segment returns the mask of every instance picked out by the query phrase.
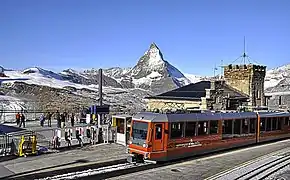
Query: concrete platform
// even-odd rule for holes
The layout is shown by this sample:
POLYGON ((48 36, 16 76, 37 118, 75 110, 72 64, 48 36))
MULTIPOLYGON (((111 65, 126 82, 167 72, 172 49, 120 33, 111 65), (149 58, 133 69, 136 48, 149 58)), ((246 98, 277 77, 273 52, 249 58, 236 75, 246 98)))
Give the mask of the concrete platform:
POLYGON ((229 169, 241 164, 270 153, 281 150, 286 152, 290 150, 290 140, 284 140, 284 141, 247 148, 233 151, 221 154, 210 156, 172 165, 162 167, 130 174, 112 178, 109 179, 113 180, 130 179, 134 179, 137 177, 142 180, 143 179, 149 180, 156 179, 178 179, 199 180, 208 178, 218 173, 229 169))
POLYGON ((12 160, 0 162, 0 178, 9 178, 6 176, 10 176, 10 178, 15 179, 12 176, 33 174, 60 170, 69 168, 74 167, 87 165, 107 162, 116 160, 125 159, 127 156, 126 151, 126 147, 121 145, 115 144, 100 144, 93 146, 89 146, 73 150, 58 153, 46 154, 44 155, 19 158, 12 160))

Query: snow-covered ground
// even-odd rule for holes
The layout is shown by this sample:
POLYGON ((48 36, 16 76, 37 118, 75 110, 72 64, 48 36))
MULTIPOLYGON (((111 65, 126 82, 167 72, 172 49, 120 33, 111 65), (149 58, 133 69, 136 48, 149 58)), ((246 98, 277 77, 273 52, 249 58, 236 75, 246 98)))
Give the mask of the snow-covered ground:
MULTIPOLYGON (((94 84, 88 85, 80 84, 71 82, 63 79, 63 77, 59 74, 39 68, 35 67, 33 68, 29 68, 22 71, 17 70, 13 71, 5 71, 5 73, 8 77, 12 79, 17 78, 27 78, 28 80, 3 81, 2 83, 7 85, 11 85, 15 82, 23 82, 27 84, 46 86, 54 88, 61 89, 67 87, 72 87, 78 89, 87 89, 98 93, 98 85, 94 84)), ((142 109, 145 103, 143 101, 143 97, 148 95, 150 92, 146 90, 137 88, 129 89, 123 88, 107 87, 103 87, 103 93, 105 93, 104 97, 107 103, 109 103, 112 105, 117 105, 124 106, 128 105, 140 108, 142 109)), ((7 96, 1 96, 0 101, 0 111, 11 110, 21 110, 21 108, 26 109, 27 103, 25 103, 20 99, 15 98, 7 96)), ((15 119, 15 113, 2 113, 0 116, 0 122, 7 121, 8 119, 11 121, 15 119)), ((89 96, 91 91, 78 91, 72 93, 82 96, 89 96)), ((31 109, 35 107, 29 106, 28 109, 31 109)))
POLYGON ((196 83, 201 81, 203 77, 201 76, 199 76, 191 74, 186 73, 184 74, 186 78, 190 80, 191 83, 196 83))
POLYGON ((8 113, 4 111, 12 110, 19 111, 20 113, 21 109, 25 109, 25 103, 19 99, 13 97, 0 95, 0 123, 2 123, 6 121, 10 121, 15 119, 15 113, 8 113))
MULTIPOLYGON (((6 75, 10 78, 26 78, 30 80, 22 81, 28 84, 34 84, 43 86, 47 86, 57 88, 63 88, 67 86, 74 87, 78 89, 81 89, 86 88, 92 90, 97 90, 87 85, 78 84, 63 80, 61 76, 57 74, 50 71, 44 70, 43 69, 34 67, 35 68, 30 68, 26 69, 23 71, 4 71, 6 75)), ((6 81, 2 83, 12 83, 16 81, 14 81, 6 81)))
MULTIPOLYGON (((5 81, 1 83, 3 83, 10 84, 16 82, 24 82, 28 84, 32 84, 51 87, 56 88, 73 87, 77 89, 86 89, 98 92, 98 86, 97 84, 85 85, 71 82, 63 79, 59 74, 49 71, 36 67, 32 67, 34 68, 29 68, 22 71, 5 71, 5 74, 10 78, 14 79, 15 78, 27 78, 28 80, 5 81)), ((126 89, 109 87, 103 87, 104 91, 111 93, 118 92, 124 92, 128 91, 126 89)))

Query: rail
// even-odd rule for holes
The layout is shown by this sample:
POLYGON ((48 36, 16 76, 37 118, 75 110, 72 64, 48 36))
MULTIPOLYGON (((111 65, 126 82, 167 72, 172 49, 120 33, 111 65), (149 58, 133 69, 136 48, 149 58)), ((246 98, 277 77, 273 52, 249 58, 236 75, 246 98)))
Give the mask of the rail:
POLYGON ((39 180, 52 180, 50 179, 56 180, 73 179, 82 178, 90 176, 103 175, 101 174, 113 173, 119 171, 125 170, 139 168, 137 167, 142 167, 150 165, 154 165, 151 163, 134 163, 136 164, 128 163, 121 163, 123 164, 119 164, 108 166, 102 167, 94 169, 89 169, 87 170, 74 172, 60 175, 38 179, 39 180))
POLYGON ((208 178, 208 180, 248 180, 253 179, 260 180, 268 178, 275 173, 280 170, 290 165, 290 158, 289 153, 274 153, 274 154, 266 156, 262 159, 260 159, 254 162, 250 162, 249 164, 236 167, 235 169, 228 171, 225 172, 212 177, 208 178))

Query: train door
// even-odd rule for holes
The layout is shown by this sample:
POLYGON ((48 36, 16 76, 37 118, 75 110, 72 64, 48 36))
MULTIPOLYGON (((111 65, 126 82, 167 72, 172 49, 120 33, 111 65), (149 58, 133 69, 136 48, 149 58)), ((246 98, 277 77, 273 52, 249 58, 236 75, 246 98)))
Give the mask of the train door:
POLYGON ((163 123, 156 123, 154 127, 153 140, 153 151, 160 151, 164 150, 164 130, 165 124, 163 123))

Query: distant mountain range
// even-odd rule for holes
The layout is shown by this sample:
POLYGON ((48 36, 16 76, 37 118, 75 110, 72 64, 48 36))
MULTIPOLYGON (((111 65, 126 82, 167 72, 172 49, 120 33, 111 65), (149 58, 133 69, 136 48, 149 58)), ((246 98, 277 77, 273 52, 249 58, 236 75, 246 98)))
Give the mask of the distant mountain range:
MULTIPOLYGON (((132 108, 138 111, 145 108, 145 102, 142 98, 145 96, 162 93, 188 84, 210 79, 210 77, 206 77, 189 74, 184 74, 179 70, 164 59, 161 51, 155 43, 152 43, 149 48, 139 60, 135 66, 126 68, 114 67, 103 70, 103 76, 104 94, 105 102, 114 106, 118 110, 127 110, 132 108)), ((41 108, 46 108, 51 109, 59 106, 63 108, 71 109, 68 105, 74 104, 74 108, 88 105, 97 102, 98 96, 98 68, 82 71, 78 71, 71 69, 64 70, 60 73, 57 73, 37 67, 28 68, 21 71, 10 70, 0 67, 0 70, 4 72, 8 77, 15 78, 28 78, 29 80, 23 81, 3 82, 2 86, 4 94, 21 98, 25 97, 29 99, 33 99, 41 104, 41 108), (75 102, 71 102, 74 98, 75 102)), ((290 64, 272 69, 267 71, 265 81, 265 92, 269 94, 285 92, 290 92, 290 86, 286 86, 290 81, 290 64)), ((8 105, 6 107, 12 107, 8 105)))

